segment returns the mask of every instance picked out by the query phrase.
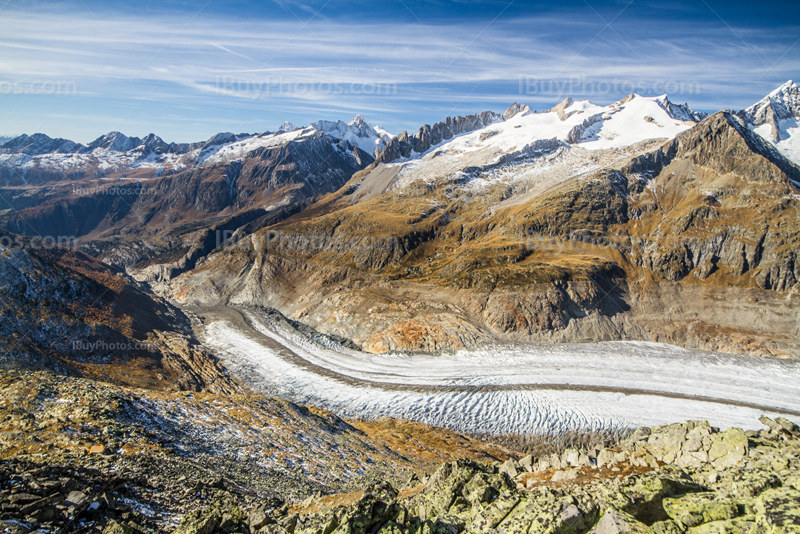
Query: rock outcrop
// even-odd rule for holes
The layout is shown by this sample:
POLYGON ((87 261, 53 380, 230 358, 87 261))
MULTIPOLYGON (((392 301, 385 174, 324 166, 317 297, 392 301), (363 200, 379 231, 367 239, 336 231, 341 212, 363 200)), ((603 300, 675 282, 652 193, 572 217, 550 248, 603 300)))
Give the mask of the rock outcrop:
POLYGON ((638 430, 617 448, 586 451, 569 450, 543 458, 527 458, 498 465, 461 461, 444 465, 424 482, 413 481, 399 492, 383 482, 369 487, 363 493, 350 496, 347 506, 331 506, 338 501, 330 498, 314 499, 270 514, 268 524, 250 532, 373 532, 390 533, 433 532, 574 533, 578 534, 667 533, 788 533, 800 531, 800 433, 788 420, 781 423, 766 419, 770 430, 753 432, 731 429, 721 432, 702 421, 638 430))
POLYGON ((464 116, 448 117, 443 121, 436 123, 432 126, 426 124, 419 129, 417 133, 410 136, 405 131, 392 139, 377 156, 375 163, 386 163, 410 156, 412 152, 423 153, 431 147, 460 134, 467 133, 487 126, 502 119, 502 116, 490 111, 486 111, 478 114, 464 116))

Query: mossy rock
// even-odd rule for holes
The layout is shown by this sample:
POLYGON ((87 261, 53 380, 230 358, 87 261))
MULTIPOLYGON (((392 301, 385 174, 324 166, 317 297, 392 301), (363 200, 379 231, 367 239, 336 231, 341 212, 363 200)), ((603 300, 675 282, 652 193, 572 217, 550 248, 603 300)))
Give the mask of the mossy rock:
POLYGON ((663 521, 659 521, 654 523, 650 526, 654 534, 683 534, 684 530, 679 524, 672 520, 665 520, 663 521))

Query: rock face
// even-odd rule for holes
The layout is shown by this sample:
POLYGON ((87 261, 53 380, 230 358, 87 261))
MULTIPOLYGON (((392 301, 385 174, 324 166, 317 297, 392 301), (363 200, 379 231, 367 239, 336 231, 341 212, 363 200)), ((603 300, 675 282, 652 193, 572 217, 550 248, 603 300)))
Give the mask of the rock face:
POLYGON ((508 120, 519 114, 525 114, 533 112, 530 107, 526 105, 521 105, 515 101, 503 114, 502 116, 504 120, 508 120))
POLYGON ((791 79, 757 103, 739 113, 748 123, 756 127, 763 125, 768 125, 773 141, 782 141, 781 131, 780 122, 784 120, 800 117, 800 89, 791 79))

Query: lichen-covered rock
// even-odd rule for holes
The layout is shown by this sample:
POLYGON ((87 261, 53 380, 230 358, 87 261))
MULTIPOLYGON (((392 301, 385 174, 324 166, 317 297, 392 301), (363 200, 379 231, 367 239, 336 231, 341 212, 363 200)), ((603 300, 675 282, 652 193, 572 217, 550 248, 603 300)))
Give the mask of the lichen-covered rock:
POLYGON ((653 531, 646 525, 638 521, 632 516, 624 512, 612 508, 605 511, 599 521, 588 534, 653 534, 653 531))
POLYGON ((378 497, 372 487, 354 505, 321 511, 299 519, 293 529, 274 530, 284 524, 286 512, 279 512, 275 524, 267 525, 262 531, 298 534, 335 534, 376 532, 386 534, 482 533, 513 534, 751 534, 800 533, 800 491, 796 486, 800 476, 800 441, 774 420, 777 430, 743 432, 734 428, 721 432, 701 420, 681 424, 636 431, 632 437, 613 447, 588 451, 569 450, 540 459, 530 472, 518 473, 516 480, 509 479, 510 468, 527 470, 528 461, 490 464, 463 460, 443 465, 421 485, 414 483, 399 495, 387 485, 378 497), (708 454, 709 461, 687 462, 688 456, 708 454), (583 465, 582 458, 596 453, 597 465, 583 465))
POLYGON ((800 491, 792 487, 784 487, 767 490, 757 498, 755 508, 759 532, 779 534, 800 533, 800 491))
POLYGON ((735 502, 727 500, 719 500, 715 492, 703 492, 684 495, 673 498, 664 498, 663 503, 664 510, 671 518, 686 527, 692 527, 714 521, 721 521, 735 518, 738 514, 738 508, 735 502))
POLYGON ((747 437, 741 429, 732 428, 726 430, 720 434, 711 435, 711 445, 708 451, 709 460, 715 468, 720 469, 736 466, 741 463, 747 451, 748 445, 748 441, 747 437))
POLYGON ((642 520, 650 522, 667 518, 663 517, 662 501, 667 497, 694 491, 699 491, 703 489, 689 478, 678 473, 648 473, 631 477, 617 487, 612 487, 605 496, 598 498, 607 506, 625 512, 642 520))
POLYGON ((728 520, 710 522, 694 527, 688 529, 687 534, 753 534, 757 533, 755 522, 750 518, 741 517, 728 520))
POLYGON ((112 519, 107 524, 103 530, 103 534, 137 534, 145 532, 138 527, 131 524, 127 524, 118 522, 112 519))
POLYGON ((650 527, 654 534, 682 534, 684 531, 684 529, 674 521, 670 520, 666 520, 653 523, 650 527))
POLYGON ((680 455, 687 432, 686 426, 682 424, 675 424, 664 427, 653 429, 647 443, 648 448, 655 457, 666 463, 671 463, 680 455))
POLYGON ((186 515, 174 534, 210 534, 234 532, 243 532, 247 530, 248 517, 239 506, 235 498, 227 492, 219 491, 210 505, 205 508, 186 515))

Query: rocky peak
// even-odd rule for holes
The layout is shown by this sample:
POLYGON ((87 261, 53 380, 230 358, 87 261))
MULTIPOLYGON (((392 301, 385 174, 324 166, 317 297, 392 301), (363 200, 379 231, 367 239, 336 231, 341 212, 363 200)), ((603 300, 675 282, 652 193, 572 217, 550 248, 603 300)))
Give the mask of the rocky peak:
POLYGON ((130 138, 118 131, 113 131, 98 138, 87 146, 90 152, 98 148, 116 152, 125 152, 131 150, 140 144, 141 140, 137 138, 130 138))
POLYGON ((793 81, 789 80, 755 104, 739 112, 739 116, 743 118, 749 124, 755 127, 767 124, 771 127, 771 135, 774 141, 781 141, 781 134, 780 121, 795 118, 800 118, 800 89, 793 81))
POLYGON ((666 94, 655 100, 668 114, 673 119, 682 121, 699 122, 709 116, 708 113, 702 112, 695 112, 687 103, 681 104, 675 104, 669 100, 666 94))
POLYGON ((231 143, 236 141, 237 137, 234 133, 230 132, 221 132, 212 137, 204 143, 203 147, 213 146, 231 143))
POLYGON ((165 142, 158 136, 150 132, 144 139, 143 138, 137 148, 141 150, 143 154, 158 153, 170 152, 175 146, 172 144, 168 144, 165 142))
POLYGON ((388 136, 377 132, 370 124, 365 121, 361 115, 358 115, 348 123, 341 121, 332 121, 322 120, 309 124, 312 128, 336 138, 346 141, 373 156, 376 150, 382 149, 388 141, 388 136))
POLYGON ((613 104, 614 107, 618 107, 626 104, 636 98, 640 96, 636 93, 631 93, 622 99, 618 101, 613 104))
POLYGON ((292 123, 288 121, 286 121, 279 127, 278 132, 282 133, 289 132, 290 132, 296 129, 296 126, 292 123))
POLYGON ((368 128, 368 129, 372 130, 372 128, 363 118, 360 114, 352 120, 347 124, 360 130, 368 128))
POLYGON ((567 98, 557 105, 546 112, 555 112, 558 116, 561 121, 565 121, 569 116, 577 112, 565 113, 565 110, 575 102, 569 95, 567 98))
POLYGON ((788 160, 770 144, 751 131, 740 117, 730 112, 720 111, 705 119, 691 129, 680 134, 672 141, 657 151, 634 159, 629 170, 633 172, 640 172, 644 170, 657 173, 675 159, 689 159, 695 164, 711 168, 721 174, 734 174, 749 182, 778 183, 785 184, 779 190, 785 193, 790 186, 789 181, 800 182, 800 169, 788 160), (646 162, 650 165, 646 170, 642 165, 646 162))
POLYGON ((415 135, 409 137, 406 131, 393 138, 379 154, 376 159, 376 163, 385 163, 410 156, 412 152, 422 153, 434 146, 457 135, 471 132, 485 127, 502 119, 503 116, 488 110, 481 113, 464 116, 448 117, 443 121, 436 123, 432 126, 426 124, 421 127, 415 135))
POLYGON ((42 133, 37 133, 30 135, 24 134, 8 141, 0 147, 0 151, 4 153, 19 153, 34 156, 53 152, 70 153, 78 150, 81 146, 69 140, 58 138, 54 139, 42 133))
POLYGON ((503 114, 503 119, 508 120, 519 114, 523 114, 524 115, 529 113, 533 110, 527 105, 521 105, 515 101, 503 114))

